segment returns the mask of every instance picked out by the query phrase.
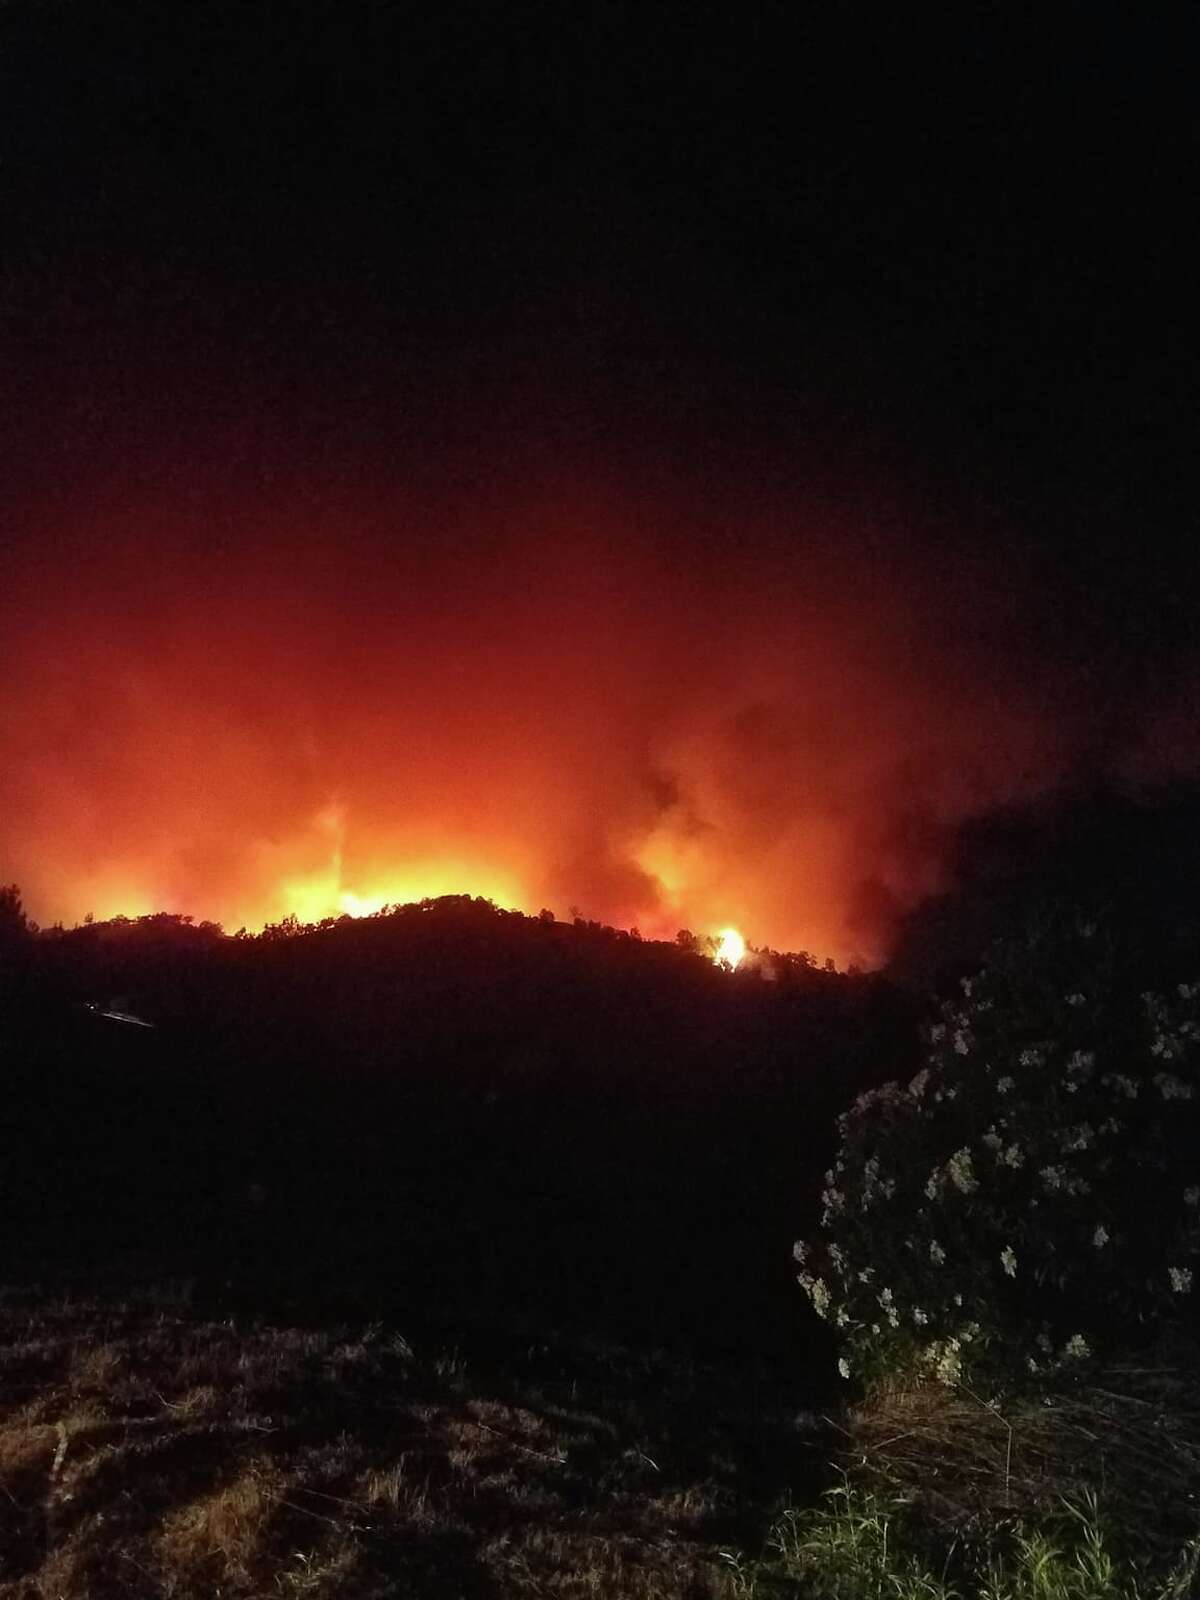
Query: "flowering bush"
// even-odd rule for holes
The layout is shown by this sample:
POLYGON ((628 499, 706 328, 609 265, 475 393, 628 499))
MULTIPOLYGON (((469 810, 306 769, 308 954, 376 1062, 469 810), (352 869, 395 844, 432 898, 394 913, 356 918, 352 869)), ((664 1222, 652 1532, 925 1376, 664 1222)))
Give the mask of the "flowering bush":
POLYGON ((994 1378, 1042 1377, 1143 1340, 1166 1319, 1190 1317, 1194 1278, 1200 1271, 1200 983, 1180 985, 1168 994, 1125 995, 1088 948, 1094 930, 1085 927, 1074 942, 1065 980, 1048 984, 1043 962, 1006 960, 968 980, 928 1030, 926 1060, 913 1080, 864 1093, 839 1119, 840 1150, 825 1180, 820 1238, 795 1245, 800 1281, 816 1311, 842 1332, 841 1374, 869 1379, 885 1372, 924 1370, 952 1384, 978 1368, 994 1378))

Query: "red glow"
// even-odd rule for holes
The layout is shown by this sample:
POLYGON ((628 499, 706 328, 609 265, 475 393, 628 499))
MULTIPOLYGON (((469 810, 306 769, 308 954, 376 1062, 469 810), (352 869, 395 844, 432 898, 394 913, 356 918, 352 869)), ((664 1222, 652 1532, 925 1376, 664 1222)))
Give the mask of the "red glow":
POLYGON ((864 561, 857 537, 800 508, 757 512, 739 525, 751 558, 693 545, 689 507, 602 494, 583 483, 536 498, 499 490, 436 506, 373 493, 352 506, 313 496, 288 506, 261 496, 219 509, 239 555, 213 556, 206 538, 216 512, 186 517, 173 499, 67 511, 50 572, 34 567, 9 591, 5 698, 0 713, 0 879, 20 882, 30 913, 45 923, 166 909, 252 928, 295 912, 302 921, 445 893, 476 893, 527 911, 578 912, 659 938, 738 926, 754 944, 872 962, 885 954, 896 915, 944 882, 947 843, 962 818, 1051 786, 1074 758, 1088 721, 1060 682, 1053 707, 1043 702, 1021 654, 1017 610, 978 584, 966 628, 937 565, 906 555, 864 561))

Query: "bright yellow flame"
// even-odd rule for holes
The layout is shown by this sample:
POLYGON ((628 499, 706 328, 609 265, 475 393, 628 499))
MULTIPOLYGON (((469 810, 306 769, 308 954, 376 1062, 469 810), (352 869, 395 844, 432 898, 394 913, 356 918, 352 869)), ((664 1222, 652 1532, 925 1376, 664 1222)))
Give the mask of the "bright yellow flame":
POLYGON ((719 963, 727 963, 735 969, 746 953, 746 946, 744 938, 736 928, 729 927, 718 931, 717 937, 720 941, 714 954, 714 960, 719 963))
MULTIPOLYGON (((449 895, 466 894, 485 898, 504 909, 525 909, 526 896, 516 875, 493 861, 437 845, 396 850, 390 862, 385 859, 360 860, 353 869, 347 865, 345 843, 349 825, 345 807, 334 801, 313 818, 307 843, 314 844, 324 864, 306 872, 275 875, 268 865, 263 877, 277 884, 270 898, 274 916, 293 914, 304 924, 346 914, 355 917, 371 916, 387 905, 405 905, 449 895)), ((246 920, 259 926, 265 920, 260 911, 246 920)))
POLYGON ((523 905, 523 896, 514 879, 502 871, 490 870, 471 862, 441 861, 415 864, 403 872, 383 874, 364 886, 362 894, 345 887, 338 861, 332 867, 303 878, 293 878, 281 884, 279 900, 303 922, 312 922, 346 913, 353 917, 369 916, 388 905, 408 904, 445 895, 462 894, 481 896, 508 910, 523 905))

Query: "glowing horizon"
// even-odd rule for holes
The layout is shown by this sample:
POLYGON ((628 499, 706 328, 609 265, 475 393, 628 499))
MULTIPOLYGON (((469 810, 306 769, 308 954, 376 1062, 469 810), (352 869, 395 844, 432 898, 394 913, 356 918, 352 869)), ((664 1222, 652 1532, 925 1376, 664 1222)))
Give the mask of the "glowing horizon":
POLYGON ((236 501, 227 512, 247 551, 242 567, 218 568, 178 499, 123 502, 93 526, 51 615, 38 571, 4 597, 7 677, 0 712, 0 880, 18 883, 31 917, 48 926, 178 905, 198 920, 258 929, 293 914, 305 923, 460 892, 535 915, 542 907, 670 941, 679 930, 752 929, 756 945, 871 967, 884 963, 905 914, 951 884, 954 843, 965 820, 1052 790, 1069 771, 1092 720, 1040 702, 1031 676, 1006 674, 986 650, 988 626, 954 635, 954 671, 921 564, 864 578, 847 532, 822 544, 820 514, 781 507, 776 524, 745 529, 779 560, 732 567, 702 553, 689 565, 694 512, 684 497, 642 505, 579 480, 407 508, 394 483, 364 486, 361 506, 322 506, 319 497, 236 501), (146 568, 147 527, 163 531, 153 569, 146 568))
MULTIPOLYGON (((326 920, 347 916, 357 919, 375 916, 387 910, 445 898, 461 897, 488 902, 499 910, 512 911, 531 918, 538 914, 509 892, 505 897, 481 887, 467 887, 438 867, 412 870, 389 881, 389 890, 360 894, 340 888, 331 877, 302 884, 285 910, 243 920, 237 927, 255 935, 293 915, 301 926, 315 926, 326 920)), ((219 918, 196 918, 192 913, 168 910, 141 896, 100 912, 87 913, 72 926, 120 920, 134 921, 163 914, 213 922, 229 937, 230 927, 219 918)), ((737 968, 749 946, 737 927, 720 927, 707 934, 716 964, 737 968)), ((653 941, 672 943, 675 935, 663 931, 650 935, 653 941)), ((555 912, 555 921, 571 921, 555 912)), ((633 931, 613 924, 620 931, 633 931)))

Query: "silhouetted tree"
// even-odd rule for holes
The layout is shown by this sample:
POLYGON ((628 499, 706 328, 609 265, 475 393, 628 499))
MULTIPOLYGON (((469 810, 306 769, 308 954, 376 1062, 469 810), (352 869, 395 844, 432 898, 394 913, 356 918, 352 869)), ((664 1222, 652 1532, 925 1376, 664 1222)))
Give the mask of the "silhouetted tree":
POLYGON ((19 888, 14 883, 6 886, 0 886, 0 922, 6 917, 16 917, 24 922, 24 913, 21 901, 19 888))
POLYGON ((30 929, 18 887, 14 883, 6 886, 0 886, 0 957, 26 945, 30 935, 30 929))

